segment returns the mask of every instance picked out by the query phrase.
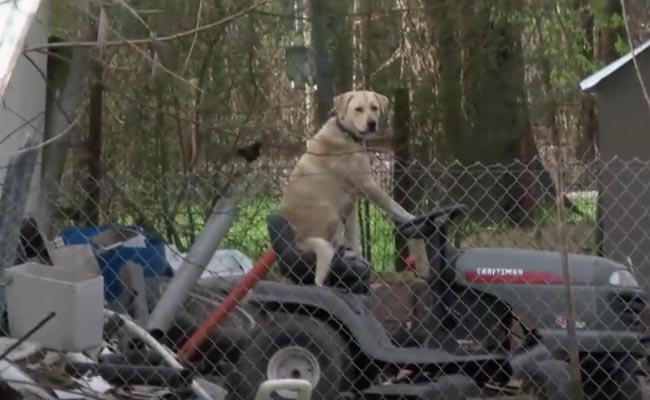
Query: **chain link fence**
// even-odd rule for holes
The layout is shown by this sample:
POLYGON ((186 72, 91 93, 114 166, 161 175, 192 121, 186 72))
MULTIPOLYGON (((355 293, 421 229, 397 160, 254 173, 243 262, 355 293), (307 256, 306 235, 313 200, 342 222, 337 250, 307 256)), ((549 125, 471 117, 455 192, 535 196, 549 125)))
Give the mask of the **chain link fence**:
MULTIPOLYGON (((292 378, 308 382, 311 399, 461 399, 511 396, 544 399, 640 400, 647 397, 648 278, 650 271, 649 161, 600 159, 585 163, 569 157, 576 149, 537 144, 540 158, 504 164, 395 160, 390 152, 371 153, 373 179, 411 214, 422 218, 441 208, 445 212, 401 228, 365 199, 358 204, 359 243, 336 243, 332 268, 324 288, 314 286, 314 256, 303 252, 277 209, 306 133, 311 131, 314 87, 304 82, 311 67, 304 58, 310 21, 296 2, 281 2, 268 9, 236 2, 169 2, 136 7, 124 1, 115 4, 51 2, 52 17, 34 16, 33 30, 0 105, 0 190, 0 312, 0 328, 8 328, 0 336, 0 399, 253 399, 270 380, 292 378), (56 46, 71 38, 87 44, 103 36, 94 48, 56 46), (75 32, 92 30, 90 39, 75 32)), ((336 58, 343 88, 360 78, 381 92, 410 81, 412 102, 410 128, 421 160, 442 153, 439 143, 449 138, 437 110, 440 81, 435 29, 441 11, 424 2, 397 2, 385 9, 333 10, 325 25, 353 43, 336 58)), ((579 102, 571 99, 557 104, 557 127, 566 137, 574 133, 579 102)), ((536 94, 530 105, 534 119, 545 118, 548 100, 536 94)), ((304 392, 283 388, 258 399, 299 399, 304 392)), ((483 42, 458 50, 477 55, 483 42)), ((541 68, 526 66, 531 82, 541 68)), ((485 144, 497 133, 485 129, 485 144)), ((484 81, 483 66, 473 79, 484 81)))
MULTIPOLYGON (((373 205, 362 201, 358 208, 361 242, 355 254, 339 248, 325 289, 313 286, 313 256, 302 254, 275 212, 294 161, 259 160, 260 165, 239 165, 235 174, 195 173, 164 178, 139 170, 137 178, 108 174, 101 180, 100 224, 89 224, 85 214, 89 203, 78 173, 64 174, 57 199, 52 199, 54 240, 43 238, 35 227, 23 222, 16 264, 32 261, 45 264, 63 260, 102 275, 106 307, 116 313, 104 321, 102 349, 86 352, 87 361, 67 361, 69 377, 98 372, 113 388, 93 393, 99 398, 117 397, 190 398, 191 384, 225 388, 232 399, 251 399, 267 379, 300 378, 311 382, 314 400, 349 397, 384 398, 410 393, 415 398, 463 398, 529 394, 543 399, 578 398, 570 379, 580 367, 580 395, 589 399, 640 399, 647 394, 644 376, 647 323, 647 291, 650 265, 646 234, 650 227, 647 186, 650 164, 641 161, 605 160, 561 163, 561 181, 553 163, 540 159, 503 165, 410 162, 397 164, 385 154, 373 158, 373 176, 392 197, 407 199, 409 212, 421 217, 441 208, 462 204, 468 208, 457 216, 448 209, 435 223, 445 222, 445 229, 432 229, 428 219, 407 237, 373 205), (213 212, 235 212, 221 204, 233 198, 237 209, 215 251, 198 258, 191 254, 213 212), (272 245, 278 260, 247 295, 230 304, 235 292, 242 294, 243 277, 272 245), (156 307, 187 270, 197 281, 186 281, 187 294, 177 290, 170 323, 151 328, 156 307), (161 357, 142 339, 147 331, 171 353, 161 357), (167 367, 164 358, 177 353, 184 369, 167 367), (395 185, 396 177, 408 176, 409 187, 395 185), (567 285, 564 256, 568 261, 571 284, 567 285), (215 310, 226 305, 228 312, 215 318, 215 310), (206 329, 205 321, 220 322, 214 329, 206 329), (579 365, 572 365, 571 352, 579 355, 579 365), (66 248, 76 250, 60 259, 66 248)), ((279 390, 276 398, 297 398, 296 392, 279 390)))

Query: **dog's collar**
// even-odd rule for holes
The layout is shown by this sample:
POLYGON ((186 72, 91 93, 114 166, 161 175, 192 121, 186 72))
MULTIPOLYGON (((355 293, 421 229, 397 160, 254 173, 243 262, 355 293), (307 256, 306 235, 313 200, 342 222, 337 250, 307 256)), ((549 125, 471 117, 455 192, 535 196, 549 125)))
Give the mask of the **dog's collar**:
POLYGON ((362 142, 363 140, 355 135, 352 131, 344 126, 338 117, 336 117, 335 120, 336 125, 338 129, 347 134, 347 135, 353 142, 357 143, 357 144, 362 142))

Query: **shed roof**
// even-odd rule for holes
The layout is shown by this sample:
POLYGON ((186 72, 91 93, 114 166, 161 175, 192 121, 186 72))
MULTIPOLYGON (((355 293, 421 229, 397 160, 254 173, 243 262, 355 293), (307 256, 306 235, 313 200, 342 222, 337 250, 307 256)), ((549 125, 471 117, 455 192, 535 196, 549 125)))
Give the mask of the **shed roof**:
POLYGON ((20 55, 25 38, 28 34, 29 28, 40 4, 42 0, 22 0, 20 1, 0 1, 0 98, 2 98, 7 85, 8 85, 11 75, 20 55))
POLYGON ((617 59, 598 71, 594 73, 580 82, 580 86, 583 91, 589 90, 597 86, 600 82, 604 80, 629 62, 633 60, 633 56, 636 57, 650 47, 650 39, 628 53, 617 59))

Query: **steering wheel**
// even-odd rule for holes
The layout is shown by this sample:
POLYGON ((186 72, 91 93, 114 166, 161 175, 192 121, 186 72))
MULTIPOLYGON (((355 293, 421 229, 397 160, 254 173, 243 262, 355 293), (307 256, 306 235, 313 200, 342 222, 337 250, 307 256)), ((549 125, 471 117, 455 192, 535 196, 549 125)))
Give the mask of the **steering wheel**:
POLYGON ((454 204, 454 205, 443 207, 435 210, 429 214, 422 216, 401 224, 397 228, 398 232, 405 238, 424 238, 432 236, 444 226, 448 220, 453 219, 457 216, 464 213, 467 209, 466 204, 454 204))

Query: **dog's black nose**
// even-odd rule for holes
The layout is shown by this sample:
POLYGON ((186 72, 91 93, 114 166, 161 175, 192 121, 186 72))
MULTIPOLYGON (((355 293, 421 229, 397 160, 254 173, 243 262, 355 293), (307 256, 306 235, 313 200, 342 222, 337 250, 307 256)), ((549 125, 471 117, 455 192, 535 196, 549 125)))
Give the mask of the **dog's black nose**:
POLYGON ((371 132, 375 132, 376 130, 377 124, 375 120, 369 120, 367 124, 368 130, 371 132))

